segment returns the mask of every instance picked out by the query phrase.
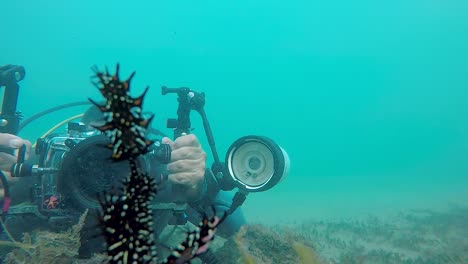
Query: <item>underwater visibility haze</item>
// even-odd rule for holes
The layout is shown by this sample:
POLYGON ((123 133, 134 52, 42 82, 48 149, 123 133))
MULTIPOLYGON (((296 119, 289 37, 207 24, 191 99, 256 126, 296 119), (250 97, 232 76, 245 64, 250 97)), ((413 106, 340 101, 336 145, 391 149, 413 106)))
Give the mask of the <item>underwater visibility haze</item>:
MULTIPOLYGON (((21 84, 18 107, 26 118, 53 106, 100 96, 89 80, 91 65, 120 65, 125 76, 135 70, 133 94, 139 95, 147 84, 150 88, 145 98, 145 110, 155 113, 152 125, 171 135, 171 130, 165 127, 165 119, 174 117, 177 109, 175 99, 161 96, 160 86, 188 87, 206 94, 206 112, 222 159, 232 142, 244 135, 262 135, 271 138, 288 152, 291 165, 289 175, 280 183, 268 191, 250 194, 242 208, 251 227, 224 248, 235 247, 241 242, 254 243, 253 232, 278 243, 285 243, 291 251, 306 259, 302 244, 312 246, 321 260, 333 263, 394 263, 422 256, 424 247, 432 247, 432 252, 440 252, 439 259, 418 259, 424 263, 468 263, 468 157, 468 1, 457 0, 369 1, 242 0, 234 1, 89 1, 36 0, 38 1, 0 1, 0 65, 12 64, 24 66, 27 74, 21 84), (403 257, 392 255, 373 259, 364 243, 349 247, 329 246, 334 235, 354 241, 363 240, 403 257), (269 226, 293 226, 293 231, 283 230, 279 238, 267 231, 269 226), (420 248, 411 248, 406 238, 414 236, 420 248), (367 223, 362 225, 343 219, 359 219, 367 223), (350 254, 338 257, 340 250, 350 254), (384 237, 389 246, 376 237, 384 237), (443 231, 433 226, 447 226, 443 231)), ((56 123, 85 109, 78 108, 55 113, 25 128, 19 135, 33 142, 56 123)), ((211 153, 198 115, 192 115, 194 130, 206 152, 211 153)), ((236 251, 246 264, 256 257, 241 247, 236 251)), ((208 165, 214 160, 208 154, 208 165)))

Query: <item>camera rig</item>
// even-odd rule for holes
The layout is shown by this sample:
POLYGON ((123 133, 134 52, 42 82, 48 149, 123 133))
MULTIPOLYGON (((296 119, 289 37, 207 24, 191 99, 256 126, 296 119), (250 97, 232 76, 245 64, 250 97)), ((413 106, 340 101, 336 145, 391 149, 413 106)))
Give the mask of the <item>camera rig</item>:
MULTIPOLYGON (((66 133, 48 133, 37 140, 35 152, 38 160, 31 163, 24 160, 24 147, 20 149, 17 163, 12 166, 12 177, 25 177, 32 176, 34 182, 31 193, 31 202, 11 207, 9 213, 9 191, 8 184, 5 179, 4 188, 5 192, 3 218, 7 215, 31 214, 55 224, 72 222, 83 208, 97 208, 99 204, 96 194, 110 190, 112 183, 127 172, 128 164, 110 164, 102 157, 109 157, 109 149, 100 147, 107 144, 109 139, 96 130, 90 130, 88 125, 73 120, 83 116, 79 115, 66 120, 68 125, 66 133)), ((238 189, 233 199, 233 203, 229 212, 230 214, 244 202, 248 193, 268 190, 286 177, 289 170, 289 158, 286 152, 271 139, 260 136, 243 136, 230 146, 224 162, 220 160, 215 144, 215 140, 205 110, 205 93, 199 93, 187 87, 169 88, 164 86, 160 88, 163 95, 176 94, 178 103, 177 118, 167 120, 167 127, 173 129, 174 139, 190 133, 192 129, 190 114, 193 110, 200 114, 206 135, 214 160, 210 170, 214 181, 220 190, 229 190, 238 189)), ((79 105, 89 104, 89 102, 80 102, 67 104, 49 109, 26 120, 20 124, 21 114, 16 111, 19 89, 18 83, 25 77, 25 69, 20 66, 8 65, 0 68, 0 87, 5 85, 5 90, 0 118, 0 128, 2 132, 17 135, 23 128, 34 120, 52 112, 79 105)), ((157 161, 163 165, 170 160, 170 152, 166 146, 157 140, 149 154, 143 158, 142 164, 157 161)), ((155 206, 154 210, 170 211, 174 215, 182 216, 187 208, 187 204, 173 203, 163 203, 155 206)), ((172 224, 181 224, 180 217, 174 217, 172 224)))

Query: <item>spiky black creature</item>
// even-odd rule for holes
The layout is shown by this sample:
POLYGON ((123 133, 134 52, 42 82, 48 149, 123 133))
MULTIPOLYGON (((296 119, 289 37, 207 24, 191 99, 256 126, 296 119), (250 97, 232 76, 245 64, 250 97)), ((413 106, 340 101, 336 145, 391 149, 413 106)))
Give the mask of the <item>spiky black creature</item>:
POLYGON ((143 118, 141 109, 144 97, 148 89, 147 87, 143 94, 135 99, 130 96, 130 83, 134 73, 125 81, 119 80, 119 65, 117 64, 115 75, 110 75, 108 71, 100 72, 95 66, 93 69, 99 81, 96 85, 106 100, 104 105, 100 105, 90 99, 104 114, 105 124, 95 127, 108 135, 111 140, 109 147, 112 148, 112 159, 117 160, 128 159, 130 166, 130 174, 123 182, 122 194, 106 194, 101 202, 103 213, 100 220, 107 243, 107 251, 110 263, 153 263, 156 258, 156 251, 153 230, 153 219, 150 204, 156 193, 156 185, 154 179, 138 169, 137 157, 147 152, 149 147, 153 142, 145 138, 146 130, 153 117, 147 119, 143 118))
POLYGON ((146 129, 152 120, 154 115, 147 119, 142 117, 142 105, 144 97, 149 87, 144 90, 143 94, 136 98, 130 97, 130 83, 136 72, 133 72, 127 80, 123 81, 119 80, 119 64, 117 64, 115 75, 110 75, 107 68, 105 72, 99 72, 96 66, 93 69, 99 81, 94 83, 106 100, 105 104, 101 105, 90 99, 90 101, 98 107, 103 112, 106 123, 101 126, 95 127, 105 133, 111 138, 111 146, 113 150, 113 159, 118 160, 133 158, 143 154, 147 152, 150 145, 155 142, 145 139, 146 129))
MULTIPOLYGON (((105 133, 111 140, 109 146, 112 150, 112 158, 117 161, 128 160, 130 165, 130 174, 123 182, 123 186, 120 193, 105 194, 101 202, 102 210, 100 221, 107 244, 107 251, 109 263, 158 263, 153 230, 153 217, 150 205, 157 192, 155 180, 139 169, 137 157, 146 153, 153 141, 146 139, 145 133, 153 117, 145 119, 142 115, 142 105, 144 97, 148 90, 148 86, 140 97, 134 98, 130 96, 130 83, 135 73, 134 71, 126 81, 119 80, 119 67, 117 63, 115 75, 110 75, 107 69, 102 73, 96 67, 92 68, 98 80, 95 84, 106 100, 103 106, 90 99, 103 113, 105 118, 105 124, 95 127, 105 133)), ((225 216, 221 218, 214 216, 209 219, 206 214, 198 227, 194 231, 188 232, 186 240, 173 250, 169 257, 162 264, 187 263, 207 250, 208 244, 213 238, 218 225, 224 220, 225 216)))

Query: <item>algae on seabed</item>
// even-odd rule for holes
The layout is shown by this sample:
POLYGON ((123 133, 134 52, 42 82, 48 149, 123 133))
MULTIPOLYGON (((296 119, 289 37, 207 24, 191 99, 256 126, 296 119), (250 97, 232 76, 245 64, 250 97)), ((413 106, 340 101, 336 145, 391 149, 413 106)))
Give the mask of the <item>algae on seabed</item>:
POLYGON ((37 231, 30 233, 32 234, 25 233, 22 242, 13 242, 1 241, 7 243, 3 245, 17 247, 13 251, 7 254, 4 263, 8 264, 27 263, 48 264, 55 263, 59 264, 72 263, 74 262, 74 258, 78 256, 78 252, 80 245, 80 232, 83 227, 88 212, 86 210, 80 218, 78 223, 65 232, 60 233, 56 233, 45 231, 37 231))

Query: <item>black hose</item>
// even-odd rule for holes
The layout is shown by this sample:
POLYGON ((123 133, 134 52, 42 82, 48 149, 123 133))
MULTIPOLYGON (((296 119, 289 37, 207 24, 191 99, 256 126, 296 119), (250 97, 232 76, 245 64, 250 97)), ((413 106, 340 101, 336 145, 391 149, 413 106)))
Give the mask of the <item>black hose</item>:
POLYGON ((67 108, 72 107, 83 105, 88 105, 92 104, 88 101, 83 101, 79 102, 75 102, 61 105, 45 110, 30 117, 20 124, 18 131, 18 133, 26 126, 33 121, 41 117, 53 112, 67 108))

